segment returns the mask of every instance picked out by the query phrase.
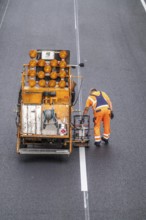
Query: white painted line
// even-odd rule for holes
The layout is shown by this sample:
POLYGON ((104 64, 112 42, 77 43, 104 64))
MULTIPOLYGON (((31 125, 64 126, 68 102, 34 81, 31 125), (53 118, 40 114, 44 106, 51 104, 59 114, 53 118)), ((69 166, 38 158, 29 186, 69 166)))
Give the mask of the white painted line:
POLYGON ((74 19, 75 27, 75 31, 77 28, 77 17, 76 8, 76 4, 75 0, 74 1, 74 19))
MULTIPOLYGON (((78 0, 74 0, 74 12, 75 26, 76 42, 77 58, 77 64, 79 64, 80 62, 80 45, 79 36, 79 32, 78 17, 78 0)), ((82 90, 80 91, 79 102, 79 110, 83 109, 82 108, 82 90)), ((77 73, 79 77, 80 77, 80 67, 77 65, 77 73)), ((80 85, 80 83, 81 79, 79 78, 78 79, 78 84, 79 85, 80 85)), ((79 87, 80 86, 78 86, 78 90, 79 92, 79 87)))
POLYGON ((10 0, 8 0, 4 13, 0 24, 0 29, 1 29, 5 16, 7 11, 10 0))
POLYGON ((89 206, 88 192, 84 192, 84 202, 85 216, 85 220, 90 220, 89 206))
POLYGON ((146 12, 146 2, 143 0, 141 0, 141 2, 146 12))
POLYGON ((80 147, 79 149, 80 163, 80 169, 81 183, 81 191, 88 191, 87 179, 86 164, 85 149, 84 147, 80 147))

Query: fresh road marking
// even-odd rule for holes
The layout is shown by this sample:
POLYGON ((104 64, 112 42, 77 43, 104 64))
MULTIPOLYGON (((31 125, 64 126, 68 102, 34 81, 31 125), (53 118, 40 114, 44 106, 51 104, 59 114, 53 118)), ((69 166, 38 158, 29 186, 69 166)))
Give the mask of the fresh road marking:
POLYGON ((80 147, 79 149, 80 161, 80 169, 81 183, 81 191, 85 192, 83 191, 88 191, 87 179, 86 164, 85 149, 84 147, 80 147))

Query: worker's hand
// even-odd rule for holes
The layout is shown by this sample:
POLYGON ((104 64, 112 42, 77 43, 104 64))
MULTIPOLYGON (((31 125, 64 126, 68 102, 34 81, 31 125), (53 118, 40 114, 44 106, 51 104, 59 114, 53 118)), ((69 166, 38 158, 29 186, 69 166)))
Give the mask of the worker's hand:
POLYGON ((111 112, 111 115, 110 116, 112 120, 114 118, 114 114, 112 110, 111 112))

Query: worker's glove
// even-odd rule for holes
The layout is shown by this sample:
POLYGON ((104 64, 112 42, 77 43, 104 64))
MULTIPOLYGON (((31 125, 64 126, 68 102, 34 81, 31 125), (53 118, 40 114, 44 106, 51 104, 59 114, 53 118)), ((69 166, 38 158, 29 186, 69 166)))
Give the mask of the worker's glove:
POLYGON ((111 115, 110 116, 112 120, 114 118, 114 114, 112 110, 111 112, 111 115))
POLYGON ((82 116, 80 123, 80 124, 84 124, 84 117, 82 116))

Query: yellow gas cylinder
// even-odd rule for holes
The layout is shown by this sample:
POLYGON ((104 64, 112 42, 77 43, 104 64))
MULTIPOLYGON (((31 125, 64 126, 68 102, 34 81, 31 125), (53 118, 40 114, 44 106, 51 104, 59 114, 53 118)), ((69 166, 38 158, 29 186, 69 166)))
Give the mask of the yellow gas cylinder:
POLYGON ((31 59, 36 58, 37 54, 37 51, 35 50, 30 50, 29 53, 30 58, 33 58, 31 59))
POLYGON ((46 85, 46 81, 42 79, 43 80, 39 80, 39 82, 38 82, 40 87, 45 87, 46 85))
POLYGON ((67 51, 63 50, 62 51, 61 50, 59 54, 60 58, 65 59, 66 58, 68 54, 67 55, 67 51))
POLYGON ((43 79, 45 77, 45 73, 43 71, 39 71, 38 73, 38 77, 41 79, 43 79))

